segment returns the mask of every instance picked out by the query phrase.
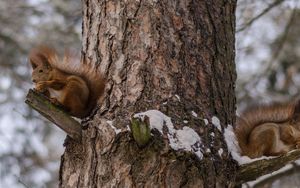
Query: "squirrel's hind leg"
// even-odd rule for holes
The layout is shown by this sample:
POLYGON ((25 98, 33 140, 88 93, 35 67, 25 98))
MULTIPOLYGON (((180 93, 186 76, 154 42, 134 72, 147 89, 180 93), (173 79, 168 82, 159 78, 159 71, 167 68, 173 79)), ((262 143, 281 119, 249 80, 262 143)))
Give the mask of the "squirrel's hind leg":
POLYGON ((79 77, 75 76, 70 76, 68 79, 67 84, 65 85, 63 94, 62 98, 62 102, 63 106, 65 106, 68 112, 73 116, 81 118, 85 116, 88 113, 86 112, 89 96, 89 89, 85 81, 79 77))
POLYGON ((255 158, 263 156, 267 156, 274 155, 274 145, 276 144, 278 137, 279 139, 278 127, 274 126, 271 124, 264 124, 257 127, 253 130, 249 136, 248 143, 248 150, 246 155, 247 155, 251 158, 255 158))

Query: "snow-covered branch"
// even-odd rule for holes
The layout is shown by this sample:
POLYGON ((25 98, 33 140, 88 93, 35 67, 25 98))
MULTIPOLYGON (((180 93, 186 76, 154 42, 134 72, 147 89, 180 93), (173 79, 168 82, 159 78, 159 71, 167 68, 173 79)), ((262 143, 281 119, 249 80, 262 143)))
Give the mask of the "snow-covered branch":
POLYGON ((238 171, 237 174, 236 182, 240 184, 253 180, 254 180, 263 175, 271 173, 283 167, 289 163, 294 161, 299 158, 300 158, 300 151, 299 149, 290 152, 284 155, 274 158, 258 160, 250 163, 245 164, 240 166, 238 171))

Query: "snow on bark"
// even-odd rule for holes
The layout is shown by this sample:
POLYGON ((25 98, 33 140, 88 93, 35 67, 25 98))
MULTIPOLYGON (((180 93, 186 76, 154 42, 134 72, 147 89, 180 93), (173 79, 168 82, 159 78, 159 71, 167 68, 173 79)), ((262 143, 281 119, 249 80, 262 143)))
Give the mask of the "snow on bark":
POLYGON ((222 155, 224 151, 221 147, 218 151, 219 156, 222 157, 222 155))
POLYGON ((113 121, 108 120, 106 121, 109 126, 110 124, 110 127, 114 130, 116 134, 119 134, 122 130, 123 129, 119 129, 114 126, 113 125, 113 121))
POLYGON ((212 118, 212 123, 221 133, 222 131, 220 123, 220 119, 219 121, 218 117, 214 116, 212 118))
POLYGON ((191 111, 191 112, 194 117, 198 117, 197 113, 196 113, 193 111, 191 111))
POLYGON ((162 135, 163 133, 163 127, 166 126, 168 131, 167 134, 171 148, 175 150, 181 150, 193 152, 200 158, 198 159, 202 159, 203 155, 200 147, 202 144, 201 139, 197 132, 195 132, 192 128, 185 126, 181 129, 177 130, 174 127, 170 117, 167 116, 161 112, 157 110, 149 110, 149 111, 138 113, 134 115, 134 117, 143 119, 146 116, 150 117, 149 118, 150 124, 150 128, 153 129, 157 129, 162 135))
POLYGON ((237 139, 236 138, 235 134, 231 125, 228 125, 226 129, 225 127, 224 134, 225 140, 227 144, 228 149, 232 156, 234 160, 236 160, 240 165, 248 163, 250 163, 257 160, 267 159, 274 158, 272 157, 268 157, 264 156, 259 158, 256 158, 252 159, 247 156, 241 156, 240 150, 237 139))
POLYGON ((178 100, 179 102, 180 100, 180 99, 179 95, 176 94, 175 96, 178 100))

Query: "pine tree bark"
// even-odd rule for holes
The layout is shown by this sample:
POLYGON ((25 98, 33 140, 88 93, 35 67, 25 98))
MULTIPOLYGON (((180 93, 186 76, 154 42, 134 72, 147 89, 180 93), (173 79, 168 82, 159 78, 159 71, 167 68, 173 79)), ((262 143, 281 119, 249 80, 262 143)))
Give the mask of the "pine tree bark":
POLYGON ((233 125, 235 118, 235 95, 234 91, 236 75, 234 62, 235 52, 234 46, 235 18, 236 1, 194 0, 151 0, 147 1, 137 0, 115 0, 105 1, 83 0, 83 39, 82 58, 101 70, 107 79, 106 92, 99 109, 96 114, 83 124, 82 137, 82 143, 75 142, 70 139, 65 143, 66 149, 61 159, 60 180, 60 187, 234 187, 236 165, 232 159, 225 143, 223 133, 228 124, 233 125), (171 117, 175 129, 180 129, 184 126, 188 126, 194 129, 202 139, 201 148, 203 155, 201 160, 192 153, 172 150, 165 135, 161 135, 154 131, 149 144, 143 148, 138 147, 127 127, 133 114, 152 109, 158 110, 171 117), (219 117, 221 128, 212 124, 213 116, 219 117), (117 135, 110 123, 122 132, 117 135))

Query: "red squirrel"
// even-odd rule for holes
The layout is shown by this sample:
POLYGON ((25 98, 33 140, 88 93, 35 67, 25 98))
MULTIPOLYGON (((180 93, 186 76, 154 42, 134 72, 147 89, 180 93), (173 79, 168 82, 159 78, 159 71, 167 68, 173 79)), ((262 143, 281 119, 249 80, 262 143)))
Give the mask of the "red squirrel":
POLYGON ((67 112, 76 117, 83 118, 89 115, 92 110, 97 104, 98 100, 104 91, 105 81, 97 69, 85 63, 82 63, 72 55, 69 52, 65 53, 64 58, 59 58, 56 51, 54 49, 44 46, 40 46, 32 50, 29 55, 29 60, 33 70, 32 73, 32 80, 35 84, 35 89, 39 92, 45 94, 54 103, 63 107, 67 112))
POLYGON ((248 156, 251 158, 255 158, 263 156, 276 156, 287 153, 292 150, 300 147, 300 101, 281 104, 264 105, 262 106, 251 108, 242 113, 240 117, 238 117, 235 132, 241 150, 241 154, 248 156))

